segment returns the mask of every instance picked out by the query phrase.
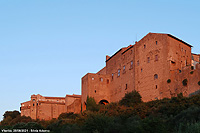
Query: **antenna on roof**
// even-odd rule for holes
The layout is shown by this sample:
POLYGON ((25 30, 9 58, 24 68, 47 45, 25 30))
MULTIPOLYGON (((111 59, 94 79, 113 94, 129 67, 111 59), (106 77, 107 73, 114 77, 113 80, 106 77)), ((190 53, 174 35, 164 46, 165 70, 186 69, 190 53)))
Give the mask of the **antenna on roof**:
POLYGON ((137 41, 137 32, 136 34, 136 43, 137 41))
POLYGON ((136 34, 136 41, 134 43, 138 42, 137 41, 137 32, 136 34))

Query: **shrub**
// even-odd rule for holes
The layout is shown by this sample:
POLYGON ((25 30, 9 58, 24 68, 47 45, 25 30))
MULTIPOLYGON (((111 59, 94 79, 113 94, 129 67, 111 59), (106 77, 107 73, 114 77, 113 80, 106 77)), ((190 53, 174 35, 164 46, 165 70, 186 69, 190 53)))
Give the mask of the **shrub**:
POLYGON ((27 123, 26 123, 24 128, 27 129, 44 129, 44 127, 40 126, 42 125, 36 122, 29 122, 27 123))
POLYGON ((168 78, 167 83, 171 83, 171 79, 169 79, 168 78))
POLYGON ((81 133, 81 129, 78 125, 74 124, 70 125, 72 124, 67 124, 63 125, 61 129, 61 133, 81 133))
POLYGON ((182 81, 183 85, 183 86, 187 86, 188 81, 189 80, 185 79, 182 81))
POLYGON ((68 113, 61 113, 58 118, 59 120, 62 119, 66 119, 66 118, 70 119, 74 119, 79 115, 77 114, 72 113, 74 112, 70 112, 68 113))
POLYGON ((178 114, 172 119, 172 123, 174 126, 178 126, 179 125, 180 127, 181 122, 184 126, 185 125, 188 123, 200 122, 200 107, 196 106, 193 106, 187 109, 182 111, 178 114))
POLYGON ((112 118, 101 114, 96 114, 98 115, 94 115, 90 117, 87 119, 86 120, 84 125, 83 126, 83 131, 90 133, 94 132, 101 133, 105 133, 106 131, 107 130, 112 127, 111 124, 113 123, 113 119, 112 118))
POLYGON ((22 122, 16 124, 11 128, 14 129, 25 129, 25 127, 26 123, 22 122))
POLYGON ((134 90, 135 91, 129 92, 131 93, 126 93, 124 97, 123 96, 122 100, 119 101, 119 104, 122 105, 129 107, 132 107, 140 103, 142 103, 141 96, 138 92, 134 90))

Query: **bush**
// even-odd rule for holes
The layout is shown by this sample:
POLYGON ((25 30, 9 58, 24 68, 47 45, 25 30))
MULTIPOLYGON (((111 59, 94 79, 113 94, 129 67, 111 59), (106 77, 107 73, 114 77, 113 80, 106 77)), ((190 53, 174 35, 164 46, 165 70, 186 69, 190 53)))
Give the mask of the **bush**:
POLYGON ((167 133, 168 131, 167 132, 167 127, 165 121, 159 118, 160 117, 154 117, 150 116, 146 118, 142 121, 142 126, 145 133, 167 133))
MULTIPOLYGON (((83 131, 92 133, 92 132, 103 133, 107 132, 108 129, 109 131, 109 129, 114 126, 112 126, 113 120, 112 118, 101 114, 97 114, 97 115, 90 116, 88 119, 87 118, 83 127, 83 131)), ((115 128, 117 128, 116 126, 115 128)))
POLYGON ((129 107, 133 107, 140 103, 142 103, 141 97, 142 98, 140 94, 136 91, 135 90, 129 93, 126 93, 124 97, 123 96, 122 100, 119 101, 119 104, 122 105, 129 107))
POLYGON ((25 129, 25 127, 26 123, 22 122, 16 124, 11 128, 14 129, 25 129))
POLYGON ((18 123, 25 122, 23 123, 33 122, 33 119, 32 121, 31 117, 22 116, 18 116, 10 122, 10 125, 14 125, 18 123))
POLYGON ((180 126, 180 122, 181 123, 184 125, 186 125, 188 123, 200 122, 200 107, 194 106, 191 107, 187 109, 182 111, 178 114, 172 119, 172 125, 176 126, 180 126))
POLYGON ((187 125, 184 131, 182 132, 187 133, 199 133, 200 131, 200 122, 192 124, 187 124, 187 125))
POLYGON ((25 129, 44 129, 44 127, 40 126, 42 125, 36 122, 28 122, 27 124, 26 122, 25 129))
POLYGON ((74 124, 70 125, 72 124, 67 124, 63 125, 61 129, 61 133, 81 133, 81 129, 78 125, 74 124))
POLYGON ((186 79, 185 78, 182 82, 183 86, 187 86, 188 80, 186 79))
POLYGON ((171 79, 169 79, 168 78, 167 83, 171 83, 171 79))
POLYGON ((68 112, 70 113, 61 113, 58 118, 59 120, 62 119, 68 119, 66 118, 70 119, 74 119, 79 116, 77 115, 79 114, 75 114, 72 112, 68 112))

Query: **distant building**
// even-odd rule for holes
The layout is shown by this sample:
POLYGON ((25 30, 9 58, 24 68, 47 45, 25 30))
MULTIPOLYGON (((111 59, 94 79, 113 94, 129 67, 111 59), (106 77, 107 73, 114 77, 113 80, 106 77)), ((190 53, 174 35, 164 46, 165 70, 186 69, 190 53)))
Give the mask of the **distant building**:
POLYGON ((28 111, 21 106, 22 111, 22 115, 30 116, 35 119, 45 119, 57 118, 59 115, 59 113, 66 112, 73 112, 77 113, 81 111, 86 109, 86 102, 87 96, 94 98, 96 102, 102 104, 106 104, 112 102, 116 102, 123 98, 126 92, 130 92, 134 90, 138 91, 142 97, 142 101, 149 101, 153 100, 160 99, 167 97, 169 98, 175 96, 180 93, 186 96, 200 89, 200 85, 198 83, 200 80, 200 55, 194 54, 191 53, 191 45, 169 34, 149 33, 139 41, 134 44, 127 47, 122 48, 115 53, 111 56, 106 56, 106 66, 97 73, 89 73, 82 77, 82 92, 81 96, 77 95, 66 95, 65 102, 57 103, 52 103, 50 108, 50 104, 45 103, 46 107, 46 111, 52 113, 45 113, 45 106, 44 108, 38 106, 38 110, 36 110, 44 113, 45 117, 41 118, 41 115, 34 115, 38 113, 30 113, 37 107, 32 107, 34 103, 31 101, 23 103, 21 105, 29 105, 33 108, 28 111), (187 83, 183 85, 183 80, 187 83), (64 110, 60 109, 64 106, 64 110), (191 66, 194 66, 194 71, 193 69, 191 66), (51 109, 53 105, 55 108, 51 109))
POLYGON ((66 95, 66 97, 45 97, 38 94, 39 95, 33 95, 31 96, 31 100, 23 103, 21 103, 21 108, 20 108, 22 117, 23 116, 29 116, 33 119, 50 120, 53 118, 58 118, 58 117, 61 113, 68 112, 80 113, 81 109, 80 106, 81 102, 81 96, 79 95, 66 95))

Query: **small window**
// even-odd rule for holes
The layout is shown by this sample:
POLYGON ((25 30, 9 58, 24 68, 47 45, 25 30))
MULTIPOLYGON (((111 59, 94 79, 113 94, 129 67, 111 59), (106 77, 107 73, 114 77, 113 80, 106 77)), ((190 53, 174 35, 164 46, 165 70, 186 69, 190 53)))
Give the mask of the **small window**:
POLYGON ((33 106, 35 105, 34 103, 33 106))
POLYGON ((157 90, 157 86, 156 84, 156 88, 157 90))
POLYGON ((154 79, 158 79, 158 75, 156 73, 154 76, 154 79))
POLYGON ((141 67, 141 72, 143 72, 143 69, 141 67))
POLYGON ((155 61, 158 61, 158 55, 155 55, 155 61))
POLYGON ((96 94, 96 89, 95 92, 96 94))
POLYGON ((125 66, 123 66, 123 70, 125 71, 125 66))
POLYGON ((127 90, 127 85, 126 83, 125 90, 127 90))
POLYGON ((92 80, 94 80, 94 77, 92 77, 92 80))
POLYGON ((100 81, 103 82, 103 78, 100 78, 100 81))
POLYGON ((113 72, 112 75, 112 81, 114 77, 114 76, 113 72))
POLYGON ((186 55, 186 51, 185 49, 185 53, 186 55))
POLYGON ((33 99, 33 103, 35 100, 36 99, 33 99))
POLYGON ((109 79, 107 79, 107 84, 109 84, 109 79))
POLYGON ((157 40, 156 42, 156 46, 158 44, 157 40))
POLYGON ((150 63, 150 57, 147 57, 147 63, 150 63))
POLYGON ((138 59, 137 64, 139 67, 139 61, 138 59))
POLYGON ((118 78, 120 75, 120 69, 118 69, 118 78))
POLYGON ((146 47, 146 45, 144 45, 144 50, 146 47))
POLYGON ((131 68, 133 68, 133 61, 131 61, 130 69, 131 68))
POLYGON ((192 60, 194 60, 194 56, 192 54, 192 60))

